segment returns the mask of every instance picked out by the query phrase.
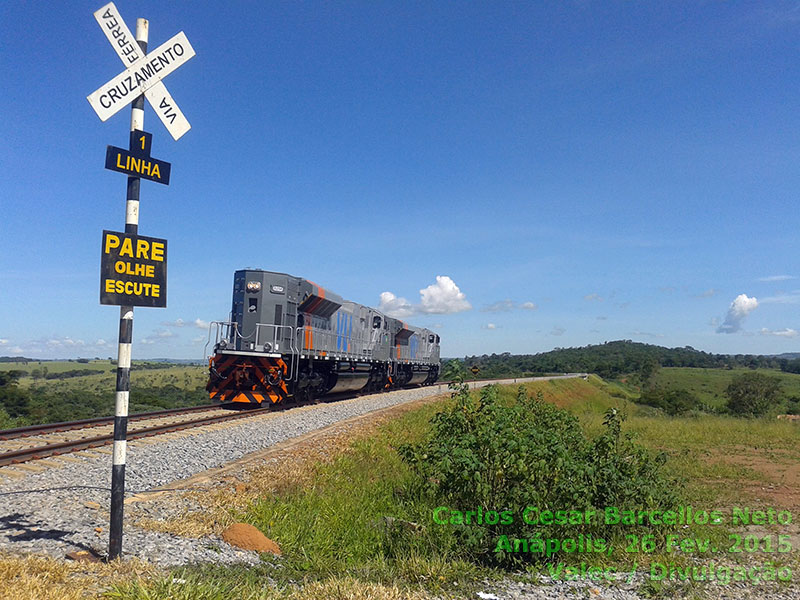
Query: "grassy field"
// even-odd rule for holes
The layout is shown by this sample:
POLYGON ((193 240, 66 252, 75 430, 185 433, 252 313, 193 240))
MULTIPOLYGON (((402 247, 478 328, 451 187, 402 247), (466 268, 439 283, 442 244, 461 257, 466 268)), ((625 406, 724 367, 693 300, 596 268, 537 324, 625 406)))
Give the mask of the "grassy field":
MULTIPOLYGON (((749 369, 706 369, 671 367, 659 369, 653 379, 653 383, 657 386, 666 389, 681 389, 689 391, 697 397, 701 403, 716 407, 724 406, 726 401, 725 390, 735 376, 753 371, 749 369)), ((781 380, 783 392, 787 396, 800 397, 800 375, 769 369, 758 369, 757 372, 777 378, 781 380)))
MULTIPOLYGON (((106 360, 81 363, 66 361, 48 361, 24 363, 1 363, 3 370, 22 369, 28 373, 19 379, 19 388, 29 399, 21 413, 9 412, 0 404, 0 429, 28 425, 111 415, 114 409, 116 378, 116 366, 106 360), (63 374, 63 378, 47 378, 42 376, 45 367, 49 376, 63 374), (34 368, 39 370, 38 377, 33 378, 34 368), (77 376, 69 376, 71 371, 78 371, 77 376)), ((129 409, 131 413, 211 403, 204 389, 208 374, 207 368, 199 365, 169 365, 134 360, 131 372, 131 393, 129 409)))

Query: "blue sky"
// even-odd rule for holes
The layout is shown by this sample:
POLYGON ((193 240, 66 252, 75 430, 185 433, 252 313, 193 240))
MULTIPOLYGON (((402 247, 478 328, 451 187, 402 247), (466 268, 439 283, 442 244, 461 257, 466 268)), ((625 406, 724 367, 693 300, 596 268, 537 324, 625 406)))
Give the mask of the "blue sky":
MULTIPOLYGON (((175 143, 148 106, 144 129, 153 133, 153 156, 173 163, 170 186, 142 182, 140 234, 169 239, 168 309, 136 308, 133 357, 202 358, 206 323, 228 316, 234 270, 254 266, 304 276, 353 301, 384 308, 440 333, 445 357, 500 352, 526 353, 624 339, 726 353, 777 353, 800 350, 800 210, 800 113, 798 109, 800 4, 796 2, 474 2, 115 2, 131 30, 137 17, 149 18, 151 50, 183 29, 198 54, 163 81, 193 127, 175 143)), ((102 123, 85 97, 123 69, 92 15, 104 2, 47 3, 2 2, 0 125, 0 353, 42 357, 115 356, 119 310, 98 303, 101 231, 124 229, 125 175, 103 169, 106 145, 127 145, 129 109, 102 123)))

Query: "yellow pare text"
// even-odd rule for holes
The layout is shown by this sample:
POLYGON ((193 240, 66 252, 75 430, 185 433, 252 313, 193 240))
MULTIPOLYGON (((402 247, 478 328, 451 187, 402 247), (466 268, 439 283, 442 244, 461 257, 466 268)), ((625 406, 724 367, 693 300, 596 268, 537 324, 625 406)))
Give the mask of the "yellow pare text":
POLYGON ((114 249, 119 248, 119 256, 163 262, 164 260, 164 243, 160 242, 155 242, 151 243, 142 239, 137 239, 135 249, 131 238, 126 238, 121 241, 118 235, 108 234, 106 238, 104 253, 108 254, 114 249))
POLYGON ((105 279, 105 293, 112 293, 139 296, 152 297, 156 298, 160 296, 160 285, 156 284, 105 279))

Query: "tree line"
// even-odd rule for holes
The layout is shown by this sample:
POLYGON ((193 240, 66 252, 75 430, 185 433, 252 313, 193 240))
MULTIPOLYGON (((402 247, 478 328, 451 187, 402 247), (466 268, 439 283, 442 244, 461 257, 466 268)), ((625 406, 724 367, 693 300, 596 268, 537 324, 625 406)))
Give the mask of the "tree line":
POLYGON ((658 366, 664 367, 780 369, 791 373, 800 373, 800 359, 789 359, 772 356, 743 354, 729 355, 708 353, 688 346, 680 348, 669 348, 627 340, 621 340, 574 348, 557 348, 548 352, 529 355, 513 355, 507 352, 500 354, 465 356, 462 362, 468 368, 476 365, 480 370, 480 376, 486 378, 567 372, 592 372, 604 378, 614 378, 624 374, 643 372, 658 366))

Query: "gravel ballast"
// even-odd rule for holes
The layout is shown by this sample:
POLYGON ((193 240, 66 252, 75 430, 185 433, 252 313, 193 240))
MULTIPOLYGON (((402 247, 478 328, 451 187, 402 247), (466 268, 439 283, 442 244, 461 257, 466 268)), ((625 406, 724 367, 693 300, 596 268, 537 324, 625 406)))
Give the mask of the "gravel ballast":
MULTIPOLYGON (((90 550, 100 556, 107 554, 111 471, 111 457, 76 453, 68 456, 81 458, 81 462, 66 462, 40 472, 29 473, 22 479, 7 479, 0 468, 0 552, 45 554, 58 558, 73 550, 90 550)), ((126 497, 174 482, 239 459, 248 454, 355 416, 447 392, 447 386, 436 385, 287 410, 213 429, 187 432, 174 439, 149 438, 157 443, 138 444, 132 441, 128 449, 126 473, 126 497)), ((133 556, 165 567, 200 562, 228 563, 243 562, 254 564, 260 560, 257 554, 232 547, 217 537, 189 538, 141 529, 125 521, 123 557, 133 556)), ((511 383, 525 381, 510 379, 502 382, 511 383)))

